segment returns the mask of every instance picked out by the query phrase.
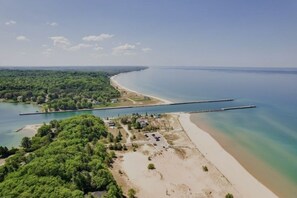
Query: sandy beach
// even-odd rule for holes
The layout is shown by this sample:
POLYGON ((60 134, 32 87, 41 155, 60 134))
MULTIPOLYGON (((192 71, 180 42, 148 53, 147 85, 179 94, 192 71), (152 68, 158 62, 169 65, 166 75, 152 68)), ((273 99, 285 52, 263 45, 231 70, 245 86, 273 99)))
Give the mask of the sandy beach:
POLYGON ((227 152, 221 147, 219 143, 214 140, 209 134, 196 126, 190 119, 190 114, 180 114, 180 120, 181 124, 191 140, 196 146, 199 150, 210 162, 214 164, 217 169, 229 180, 240 193, 244 197, 253 197, 257 194, 257 197, 278 197, 261 183, 256 179, 246 170, 227 152))
POLYGON ((278 197, 251 175, 228 153, 207 133, 199 128, 190 121, 190 114, 182 113, 173 113, 169 115, 169 120, 173 127, 172 131, 166 131, 160 132, 167 140, 171 146, 167 149, 160 150, 149 144, 145 144, 139 147, 138 151, 118 152, 118 158, 115 162, 112 172, 117 181, 126 193, 131 188, 136 189, 138 197, 224 197, 229 193, 236 197, 263 197, 267 198, 278 197), (155 170, 148 170, 147 165, 152 162, 156 168, 155 170), (203 170, 203 166, 207 167, 208 171, 203 170))
MULTIPOLYGON (((128 179, 126 180, 127 186, 132 186, 136 187, 139 197, 153 197, 157 195, 164 195, 158 197, 164 197, 168 196, 175 197, 224 197, 227 193, 231 193, 236 197, 277 197, 273 192, 261 183, 254 177, 231 155, 210 135, 191 122, 190 114, 184 113, 178 113, 179 121, 185 133, 190 140, 183 142, 184 151, 188 158, 180 160, 176 155, 176 151, 170 150, 157 155, 152 160, 157 167, 155 172, 151 172, 147 170, 147 154, 154 152, 147 146, 139 152, 129 153, 122 154, 116 167, 123 170, 128 179), (200 167, 206 164, 213 172, 207 175, 200 167), (193 152, 194 147, 197 151, 193 152), (193 146, 185 146, 184 144, 189 145, 193 146), (224 178, 227 180, 221 179, 217 178, 224 178)), ((122 86, 112 78, 112 82, 123 89, 135 92, 122 86)), ((169 102, 163 100, 158 98, 160 101, 169 102)))
POLYGON ((20 130, 18 132, 23 134, 28 137, 33 137, 37 132, 38 128, 39 128, 44 124, 34 124, 30 125, 27 125, 25 126, 20 130))
POLYGON ((160 101, 161 103, 168 104, 172 103, 173 102, 165 99, 164 99, 154 96, 140 93, 130 89, 119 84, 115 79, 117 75, 115 75, 111 77, 110 80, 112 85, 119 88, 120 89, 121 89, 134 93, 147 96, 155 99, 160 101))
POLYGON ((227 194, 230 193, 236 197, 242 197, 238 191, 218 169, 203 156, 189 138, 179 123, 179 114, 167 114, 166 118, 172 129, 168 131, 159 131, 170 144, 169 148, 161 149, 150 144, 144 144, 140 145, 137 151, 119 152, 118 157, 113 166, 112 171, 116 180, 126 193, 131 187, 137 191, 137 197, 174 197, 178 198, 183 197, 223 197, 227 194), (147 165, 152 162, 156 168, 155 170, 148 170, 147 165), (203 170, 203 166, 208 167, 207 171, 203 170))

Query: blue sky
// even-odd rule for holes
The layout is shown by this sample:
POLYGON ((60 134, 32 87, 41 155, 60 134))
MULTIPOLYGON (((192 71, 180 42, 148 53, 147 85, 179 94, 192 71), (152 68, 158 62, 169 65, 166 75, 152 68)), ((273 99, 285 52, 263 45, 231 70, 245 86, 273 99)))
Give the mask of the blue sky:
POLYGON ((0 0, 0 66, 21 65, 35 65, 39 66, 62 65, 137 65, 160 66, 228 66, 297 67, 297 0, 251 0, 247 1, 235 0, 178 0, 117 0, 109 0, 103 1, 95 0, 0 0))

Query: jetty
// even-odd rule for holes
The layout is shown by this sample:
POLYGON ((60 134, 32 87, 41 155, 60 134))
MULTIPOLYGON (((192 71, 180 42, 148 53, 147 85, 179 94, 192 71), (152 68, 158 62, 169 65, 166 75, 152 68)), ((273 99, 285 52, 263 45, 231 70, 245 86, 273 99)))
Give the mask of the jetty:
POLYGON ((200 113, 215 112, 220 112, 233 110, 248 109, 252 108, 256 108, 256 105, 245 105, 243 106, 237 106, 231 107, 227 107, 216 109, 211 109, 203 110, 188 112, 192 114, 195 113, 200 113))
POLYGON ((182 105, 190 104, 207 103, 211 103, 226 102, 230 102, 235 100, 232 98, 228 98, 224 99, 208 100, 200 100, 194 101, 180 102, 168 103, 158 104, 142 105, 126 106, 108 107, 85 109, 69 110, 59 111, 41 112, 39 112, 20 113, 19 116, 30 115, 46 114, 55 113, 76 112, 87 111, 106 110, 108 110, 125 109, 132 108, 151 107, 165 106, 182 105))

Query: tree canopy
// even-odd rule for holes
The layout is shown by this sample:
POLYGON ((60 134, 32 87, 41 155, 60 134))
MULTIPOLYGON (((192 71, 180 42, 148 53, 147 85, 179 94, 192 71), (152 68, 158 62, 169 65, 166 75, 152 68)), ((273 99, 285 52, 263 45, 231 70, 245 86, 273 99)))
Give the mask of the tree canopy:
POLYGON ((51 110, 71 110, 87 108, 92 108, 93 104, 105 103, 110 101, 110 99, 119 97, 120 93, 115 88, 110 85, 109 77, 107 73, 99 72, 63 71, 32 70, 31 70, 1 70, 0 75, 0 99, 3 99, 7 101, 34 103, 43 105, 43 106, 46 111, 51 110))
POLYGON ((0 197, 83 197, 91 192, 100 191, 106 191, 106 197, 123 197, 122 192, 108 169, 112 162, 113 154, 108 152, 105 146, 98 140, 107 138, 108 133, 101 119, 92 115, 82 115, 59 121, 53 121, 48 125, 44 125, 32 139, 33 140, 24 139, 22 143, 28 153, 21 149, 14 155, 6 159, 6 164, 0 167, 0 197))

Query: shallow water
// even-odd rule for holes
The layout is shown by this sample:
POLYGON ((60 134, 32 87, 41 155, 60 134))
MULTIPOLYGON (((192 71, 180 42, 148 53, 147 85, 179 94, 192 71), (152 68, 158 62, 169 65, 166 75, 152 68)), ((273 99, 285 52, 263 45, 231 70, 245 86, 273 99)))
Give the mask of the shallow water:
MULTIPOLYGON (((204 120, 210 123, 215 132, 227 138, 233 146, 249 154, 264 163, 269 170, 266 173, 264 168, 261 177, 267 180, 278 180, 291 184, 285 189, 276 189, 278 184, 283 188, 277 181, 272 185, 267 186, 272 187, 278 192, 288 191, 282 196, 289 197, 294 197, 297 193, 297 176, 297 69, 266 69, 261 68, 251 69, 247 68, 235 69, 237 68, 212 69, 189 67, 176 67, 174 68, 153 68, 143 71, 119 75, 116 79, 120 84, 134 90, 174 101, 194 100, 199 99, 232 98, 237 98, 233 104, 253 104, 258 105, 256 109, 230 111, 226 112, 203 114, 204 120), (275 171, 280 178, 273 178, 269 177, 270 171, 275 171)), ((257 164, 253 162, 241 161, 247 167, 251 167, 257 170, 257 164)), ((196 116, 191 116, 194 121, 196 116)))
POLYGON ((21 116, 20 117, 19 113, 30 112, 35 112, 38 108, 32 105, 19 104, 5 103, 0 103, 0 145, 9 147, 14 146, 18 146, 21 140, 25 134, 15 131, 21 128, 28 124, 32 124, 47 123, 54 119, 58 119, 56 120, 67 118, 75 115, 86 114, 93 114, 104 118, 111 117, 115 117, 121 115, 126 115, 134 113, 146 114, 144 113, 152 114, 168 112, 187 112, 194 111, 211 108, 211 109, 215 109, 232 105, 232 102, 219 102, 221 103, 199 104, 190 104, 170 106, 161 106, 132 108, 124 109, 102 110, 87 111, 75 112, 65 112, 61 113, 41 114, 21 116))
POLYGON ((283 197, 294 197, 297 193, 295 187, 297 184, 297 69, 250 69, 246 68, 240 69, 229 68, 219 69, 215 68, 211 69, 188 67, 176 67, 174 68, 151 68, 143 71, 121 74, 116 77, 117 81, 125 87, 150 95, 154 95, 174 101, 188 101, 206 99, 235 98, 235 102, 184 105, 163 107, 151 107, 127 109, 79 112, 68 112, 43 115, 19 116, 20 112, 34 112, 38 108, 31 105, 0 103, 0 145, 11 146, 18 146, 23 134, 14 132, 27 124, 35 124, 49 121, 53 119, 62 119, 75 115, 88 113, 103 117, 110 117, 134 113, 150 113, 177 112, 182 111, 186 112, 212 108, 251 104, 257 105, 257 109, 240 110, 216 113, 205 113, 202 118, 214 128, 213 136, 228 138, 229 148, 238 148, 237 156, 252 156, 255 162, 244 160, 240 161, 245 167, 256 170, 254 174, 261 174, 268 180, 277 180, 272 189, 281 192, 276 188, 285 188, 283 184, 290 184, 287 189, 281 189, 286 192, 283 197), (278 178, 270 178, 275 175, 268 171, 275 172, 278 178), (263 168, 259 171, 260 163, 263 168))

